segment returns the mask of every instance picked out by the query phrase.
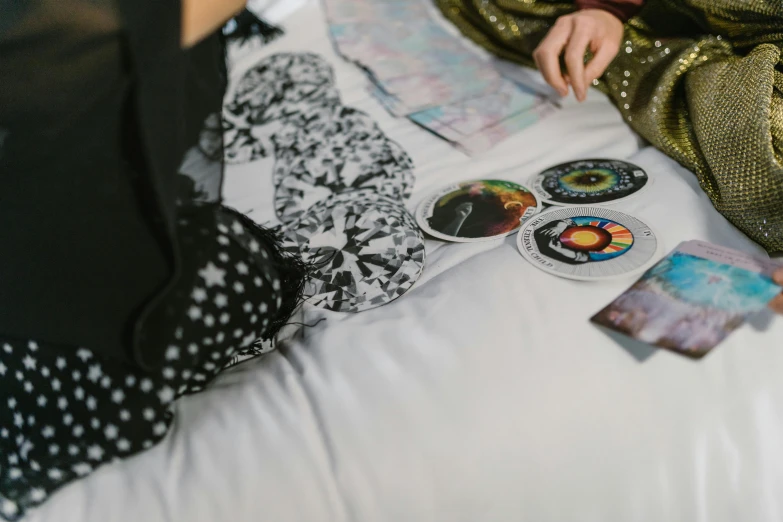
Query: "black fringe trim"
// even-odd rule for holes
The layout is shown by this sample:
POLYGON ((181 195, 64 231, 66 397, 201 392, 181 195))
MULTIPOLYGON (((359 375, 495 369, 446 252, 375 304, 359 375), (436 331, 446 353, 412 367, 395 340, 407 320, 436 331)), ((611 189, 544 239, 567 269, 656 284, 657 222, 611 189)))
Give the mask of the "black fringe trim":
POLYGON ((281 245, 282 235, 275 230, 266 228, 258 224, 245 215, 233 209, 229 209, 254 236, 266 246, 270 255, 272 264, 277 272, 281 287, 281 305, 274 317, 270 318, 269 326, 262 336, 261 340, 269 340, 274 338, 281 329, 289 324, 292 316, 305 300, 304 290, 306 281, 314 271, 314 265, 303 260, 298 254, 294 254, 282 249, 281 245))
POLYGON ((222 32, 229 41, 236 40, 243 44, 252 38, 259 37, 265 44, 283 35, 284 31, 280 28, 269 23, 259 18, 249 10, 245 9, 227 23, 222 32))

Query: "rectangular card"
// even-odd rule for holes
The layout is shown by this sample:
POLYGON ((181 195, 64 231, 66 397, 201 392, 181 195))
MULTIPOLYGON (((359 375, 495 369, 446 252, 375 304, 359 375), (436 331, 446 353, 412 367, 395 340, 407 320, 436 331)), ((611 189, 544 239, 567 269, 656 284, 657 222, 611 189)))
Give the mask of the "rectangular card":
POLYGON ((781 264, 770 259, 752 255, 740 251, 698 240, 693 240, 682 243, 677 250, 687 254, 711 260, 718 263, 727 264, 732 266, 772 277, 775 271, 781 267, 781 264))
POLYGON ((513 115, 495 124, 485 128, 474 134, 463 137, 456 142, 459 147, 469 155, 478 154, 486 151, 518 132, 537 123, 556 110, 556 106, 545 99, 531 108, 513 115))
POLYGON ((471 155, 488 149, 512 134, 538 121, 554 107, 544 98, 529 90, 512 82, 504 80, 497 89, 486 94, 463 100, 447 105, 436 107, 409 115, 410 119, 447 140, 454 142, 471 155))
POLYGON ((330 24, 373 22, 385 22, 392 19, 422 20, 428 16, 428 8, 423 2, 415 0, 376 1, 358 0, 327 0, 323 3, 327 19, 330 24))
POLYGON ((397 98, 387 93, 380 87, 376 84, 372 84, 368 86, 368 92, 377 99, 384 107, 388 111, 393 115, 398 117, 405 116, 413 111, 407 107, 397 98))
POLYGON ((329 28, 330 35, 337 49, 342 56, 367 68, 380 80, 426 72, 434 69, 445 70, 457 67, 487 67, 478 57, 466 50, 459 40, 432 22, 419 20, 413 21, 391 19, 387 22, 331 24, 329 28))
POLYGON ((435 72, 397 78, 392 80, 382 82, 380 85, 385 92, 395 97, 410 110, 415 112, 436 106, 454 103, 469 97, 474 97, 487 91, 496 89, 502 79, 491 70, 482 72, 475 70, 456 70, 443 73, 435 72))
POLYGON ((490 148, 513 133, 534 123, 553 108, 539 94, 505 79, 493 64, 475 53, 458 37, 446 30, 430 17, 428 6, 418 0, 324 0, 331 38, 338 52, 367 71, 373 83, 369 90, 394 116, 408 116, 415 122, 470 153, 476 153, 490 148))
POLYGON ((633 286, 593 317, 591 321, 604 327, 657 347, 669 349, 691 357, 702 357, 738 328, 752 315, 763 310, 783 289, 772 281, 771 275, 779 265, 769 260, 731 249, 699 241, 689 241, 682 244, 647 272, 633 286))
POLYGON ((497 88, 502 78, 492 65, 468 49, 459 39, 426 17, 408 17, 399 11, 399 3, 388 2, 398 8, 387 18, 377 21, 332 22, 329 28, 330 34, 336 48, 342 56, 367 70, 374 82, 387 95, 394 98, 394 102, 384 104, 396 106, 394 115, 400 115, 458 101, 462 99, 479 95, 497 88))
POLYGON ((522 85, 542 96, 546 97, 549 101, 558 106, 562 104, 563 99, 554 88, 550 86, 536 70, 522 65, 499 58, 492 58, 490 61, 499 73, 509 80, 522 85))
POLYGON ((481 77, 460 77, 456 75, 435 73, 423 75, 404 77, 371 85, 368 90, 395 116, 405 116, 443 105, 458 102, 464 98, 479 96, 484 91, 496 89, 498 84, 504 80, 495 75, 486 74, 481 77))
POLYGON ((483 129, 496 124, 514 114, 530 109, 541 101, 540 97, 508 81, 502 81, 496 90, 475 97, 464 99, 448 105, 443 105, 409 115, 410 119, 449 140, 456 141, 463 137, 476 133, 483 129))

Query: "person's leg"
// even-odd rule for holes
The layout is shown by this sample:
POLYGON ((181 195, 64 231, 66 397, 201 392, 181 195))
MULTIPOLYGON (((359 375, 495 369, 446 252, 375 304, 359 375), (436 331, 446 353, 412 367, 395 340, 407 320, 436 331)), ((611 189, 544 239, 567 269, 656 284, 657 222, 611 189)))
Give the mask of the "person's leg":
MULTIPOLYGON (((217 235, 213 236, 218 245, 198 270, 195 284, 188 288, 186 303, 170 327, 167 341, 159 344, 164 351, 162 367, 149 372, 101 358, 89 349, 8 340, 0 343, 0 378, 4 403, 0 409, 0 494, 0 516, 11 519, 21 517, 27 509, 43 502, 53 491, 115 459, 124 458, 153 446, 165 436, 173 418, 172 404, 180 395, 202 391, 238 352, 249 349, 257 340, 272 337, 300 302, 305 269, 301 261, 278 251, 274 235, 234 211, 220 209, 217 214, 217 235)), ((180 225, 180 237, 197 241, 202 229, 183 220, 180 225)))
POLYGON ((186 359, 186 367, 193 370, 188 382, 178 393, 198 392, 237 354, 250 351, 257 342, 273 338, 281 327, 285 325, 294 311, 302 303, 302 293, 307 270, 300 258, 280 251, 274 233, 253 223, 249 218, 233 210, 223 207, 217 213, 217 249, 199 272, 174 334, 174 343, 186 359), (204 349, 211 353, 205 358, 199 355, 204 349))

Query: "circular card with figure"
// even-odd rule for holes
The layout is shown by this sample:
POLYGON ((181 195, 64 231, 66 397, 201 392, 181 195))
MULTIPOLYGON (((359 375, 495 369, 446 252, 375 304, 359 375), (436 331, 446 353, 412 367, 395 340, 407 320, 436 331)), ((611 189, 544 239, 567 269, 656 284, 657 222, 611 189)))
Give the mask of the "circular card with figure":
POLYGON ((532 186, 538 197, 546 203, 562 206, 587 205, 606 205, 639 193, 650 185, 650 179, 645 171, 637 166, 623 161, 607 159, 587 159, 562 164, 552 167, 537 175, 532 182, 532 186))
POLYGON ((428 196, 417 209, 416 218, 419 225, 425 233, 436 238, 457 242, 472 242, 485 241, 504 237, 517 231, 523 222, 539 211, 540 202, 533 192, 522 186, 512 182, 499 180, 479 180, 459 183, 447 186, 428 196))
POLYGON ((654 264, 660 251, 660 244, 653 230, 643 222, 629 215, 601 207, 571 207, 546 211, 528 221, 517 235, 517 245, 523 257, 542 270, 566 278, 582 280, 601 280, 632 276, 641 273, 654 264))

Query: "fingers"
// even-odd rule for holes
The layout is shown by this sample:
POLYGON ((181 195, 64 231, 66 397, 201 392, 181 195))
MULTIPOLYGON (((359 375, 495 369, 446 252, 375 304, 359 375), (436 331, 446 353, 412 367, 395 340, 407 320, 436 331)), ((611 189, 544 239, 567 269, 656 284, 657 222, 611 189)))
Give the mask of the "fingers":
POLYGON ((779 314, 783 315, 783 294, 776 296, 771 303, 770 301, 769 307, 775 312, 779 314))
POLYGON ((623 35, 623 22, 610 13, 600 9, 583 9, 574 14, 563 16, 558 20, 533 54, 536 64, 547 82, 563 96, 568 95, 568 86, 571 85, 578 100, 582 101, 586 98, 587 90, 592 81, 601 76, 617 54, 623 35), (584 61, 585 53, 589 48, 593 53, 593 58, 586 67, 584 61), (566 68, 565 75, 560 66, 560 57, 563 53, 566 68))
POLYGON ((613 44, 606 41, 599 41, 596 49, 594 49, 594 56, 585 69, 584 79, 586 85, 590 85, 591 82, 601 76, 617 54, 618 49, 613 44))
MULTIPOLYGON (((783 315, 783 294, 779 294, 769 305, 770 308, 777 313, 783 315)), ((783 286, 783 267, 773 274, 773 280, 779 285, 783 286)))
POLYGON ((568 93, 568 86, 561 72, 559 59, 562 52, 569 40, 571 33, 573 22, 571 17, 560 17, 533 54, 533 57, 539 70, 542 74, 549 85, 556 89, 561 96, 566 96, 568 93))
POLYGON ((587 85, 585 79, 585 70, 584 59, 586 50, 592 39, 592 25, 585 23, 577 24, 568 42, 565 53, 565 61, 567 68, 569 77, 577 100, 582 101, 586 98, 587 85))

